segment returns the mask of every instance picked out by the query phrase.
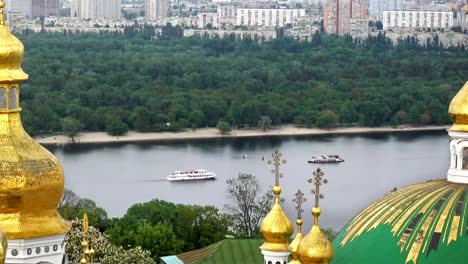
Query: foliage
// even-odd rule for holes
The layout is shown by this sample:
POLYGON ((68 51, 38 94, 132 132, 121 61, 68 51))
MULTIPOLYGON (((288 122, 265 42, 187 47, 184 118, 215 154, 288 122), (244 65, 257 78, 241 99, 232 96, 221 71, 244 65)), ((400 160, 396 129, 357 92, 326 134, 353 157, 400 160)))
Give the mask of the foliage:
MULTIPOLYGON (((100 231, 92 226, 89 226, 88 238, 91 245, 95 252, 94 259, 96 263, 100 261, 104 264, 155 264, 156 262, 151 259, 149 252, 141 249, 140 247, 133 248, 125 251, 123 248, 112 245, 108 240, 100 231)), ((65 239, 67 244, 66 251, 70 263, 80 263, 82 255, 82 248, 81 243, 84 238, 84 234, 81 220, 72 221, 72 228, 67 235, 65 239)))
POLYGON ((159 200, 153 200, 146 203, 133 205, 122 218, 116 220, 111 228, 106 231, 113 244, 124 246, 139 246, 152 252, 152 255, 155 260, 161 256, 171 254, 175 254, 201 248, 216 242, 222 240, 228 232, 229 221, 227 216, 220 213, 216 207, 211 206, 179 205, 159 200), (159 239, 164 241, 155 241, 159 239))
POLYGON ((83 129, 83 125, 80 121, 75 118, 71 117, 66 117, 61 121, 62 125, 62 128, 63 132, 69 136, 72 140, 74 143, 74 137, 83 129))
POLYGON ((61 216, 65 219, 69 220, 80 219, 83 217, 84 213, 88 214, 89 223, 94 226, 100 228, 98 229, 104 230, 107 228, 108 222, 107 212, 102 208, 97 206, 93 200, 85 198, 81 198, 70 190, 66 189, 63 195, 58 209, 61 216))
POLYGON ((357 124, 379 126, 388 124, 404 111, 408 116, 404 123, 423 124, 444 124, 449 122, 446 111, 452 97, 465 81, 468 74, 468 54, 463 46, 443 49, 437 37, 421 44, 413 38, 403 39, 393 44, 384 34, 371 36, 361 44, 347 38, 314 33, 312 44, 283 37, 263 43, 251 38, 237 39, 230 36, 209 39, 180 37, 180 28, 167 25, 158 40, 156 28, 150 26, 126 27, 123 33, 31 33, 19 35, 26 47, 24 69, 31 76, 21 89, 24 126, 31 133, 64 132, 61 120, 71 117, 83 124, 83 131, 105 131, 117 135, 124 134, 128 130, 155 131, 174 131, 186 128, 215 127, 219 119, 235 127, 256 127, 262 116, 269 116, 274 124, 290 124, 318 126, 318 114, 324 111, 334 111, 342 125, 357 124), (430 106, 437 99, 442 107, 430 106), (366 117, 373 112, 379 113, 366 117), (399 99, 404 95, 405 101, 399 99))
POLYGON ((336 231, 331 228, 326 228, 328 229, 323 229, 322 231, 325 236, 331 241, 333 241, 336 237, 338 235, 336 231))
POLYGON ((337 114, 330 110, 325 110, 321 112, 320 112, 317 118, 316 123, 318 127, 323 128, 329 128, 335 125, 339 122, 339 118, 337 114))
POLYGON ((265 131, 271 128, 272 122, 272 121, 269 116, 262 116, 260 120, 258 122, 258 127, 265 131))
POLYGON ((220 121, 216 126, 216 127, 219 131, 220 134, 225 135, 230 133, 232 129, 231 128, 230 124, 226 122, 220 121))
POLYGON ((128 250, 123 250, 115 253, 115 254, 103 257, 101 261, 102 264, 155 264, 160 261, 154 261, 151 257, 150 252, 142 249, 140 247, 136 247, 128 250))
POLYGON ((261 219, 268 213, 271 208, 272 196, 270 192, 262 193, 262 191, 258 180, 254 175, 240 173, 237 177, 230 178, 226 181, 227 185, 227 198, 228 202, 225 206, 227 213, 231 216, 232 222, 232 231, 237 237, 250 238, 259 237, 259 228, 261 219))
POLYGON ((179 252, 183 242, 177 239, 174 233, 171 225, 163 223, 158 223, 155 225, 145 223, 138 226, 135 235, 135 241, 136 245, 140 246, 145 249, 150 250, 156 262, 159 258, 161 256, 173 255, 179 252))

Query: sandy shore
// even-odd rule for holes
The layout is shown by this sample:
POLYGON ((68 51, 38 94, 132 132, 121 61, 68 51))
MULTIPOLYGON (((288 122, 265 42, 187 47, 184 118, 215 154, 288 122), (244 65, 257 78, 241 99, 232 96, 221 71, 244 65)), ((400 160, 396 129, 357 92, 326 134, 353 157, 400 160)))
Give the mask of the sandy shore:
MULTIPOLYGON (((317 135, 332 134, 349 134, 372 133, 395 132, 430 131, 446 130, 447 126, 404 127, 397 128, 389 127, 370 128, 368 127, 357 127, 333 129, 328 130, 312 128, 300 128, 292 126, 284 126, 282 127, 264 131, 257 129, 244 129, 232 131, 230 135, 220 135, 217 129, 213 128, 192 130, 188 130, 183 132, 177 132, 143 133, 131 131, 126 136, 111 136, 104 132, 91 132, 81 133, 75 137, 76 143, 105 143, 128 142, 153 141, 196 139, 246 137, 275 136, 317 135)), ((64 135, 56 135, 58 136, 40 137, 34 139, 41 144, 55 144, 59 145, 73 143, 70 138, 64 135)))

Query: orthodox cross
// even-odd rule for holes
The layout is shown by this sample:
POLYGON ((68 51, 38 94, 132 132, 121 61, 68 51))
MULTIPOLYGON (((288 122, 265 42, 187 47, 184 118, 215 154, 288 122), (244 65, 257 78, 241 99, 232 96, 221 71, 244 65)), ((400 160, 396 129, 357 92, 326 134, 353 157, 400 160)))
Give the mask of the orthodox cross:
POLYGON ((282 154, 278 151, 280 150, 275 150, 273 154, 272 155, 272 160, 270 160, 269 159, 268 164, 273 164, 274 168, 272 171, 272 173, 275 177, 275 186, 279 186, 279 179, 284 177, 284 174, 279 171, 280 167, 281 164, 285 164, 286 162, 286 160, 282 160, 281 158, 282 154))
POLYGON ((0 0, 0 25, 4 25, 5 23, 4 14, 5 2, 2 0, 0 0))
POLYGON ((315 188, 310 191, 315 195, 315 207, 318 208, 319 208, 319 201, 324 198, 324 195, 320 193, 320 186, 323 184, 327 184, 328 182, 328 180, 323 177, 325 175, 319 167, 317 170, 313 172, 313 176, 315 176, 307 181, 312 184, 315 185, 315 188))
POLYGON ((304 193, 301 192, 301 190, 297 190, 299 191, 295 194, 295 198, 292 201, 296 203, 297 206, 295 207, 296 211, 297 209, 298 215, 297 219, 302 219, 302 214, 304 211, 302 207, 303 202, 305 202, 308 200, 304 197, 304 193))

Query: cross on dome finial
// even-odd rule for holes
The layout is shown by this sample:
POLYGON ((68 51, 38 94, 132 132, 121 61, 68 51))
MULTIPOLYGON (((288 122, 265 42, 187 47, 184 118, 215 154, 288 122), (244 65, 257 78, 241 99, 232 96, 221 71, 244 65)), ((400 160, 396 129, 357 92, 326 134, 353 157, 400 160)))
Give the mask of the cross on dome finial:
POLYGON ((315 176, 307 181, 312 184, 315 185, 315 189, 312 189, 311 191, 315 196, 315 203, 314 207, 319 208, 320 206, 319 202, 321 201, 319 200, 324 198, 324 195, 320 193, 320 186, 323 184, 327 184, 328 182, 328 180, 323 177, 324 175, 323 171, 319 168, 317 170, 313 172, 313 176, 315 176))
POLYGON ((279 179, 284 177, 284 174, 279 171, 280 167, 281 164, 285 164, 286 162, 286 160, 282 160, 281 158, 282 154, 280 153, 278 149, 276 149, 272 155, 272 160, 270 160, 269 159, 268 164, 273 164, 274 168, 272 171, 272 173, 275 177, 275 186, 279 186, 279 179))
POLYGON ((296 203, 296 205, 295 209, 297 210, 298 214, 297 218, 300 219, 302 219, 302 214, 304 211, 302 207, 302 204, 308 200, 304 197, 304 193, 301 192, 301 190, 297 190, 299 191, 295 194, 295 198, 292 201, 296 203))
POLYGON ((5 4, 4 0, 0 0, 0 25, 5 25, 5 21, 4 12, 5 4))

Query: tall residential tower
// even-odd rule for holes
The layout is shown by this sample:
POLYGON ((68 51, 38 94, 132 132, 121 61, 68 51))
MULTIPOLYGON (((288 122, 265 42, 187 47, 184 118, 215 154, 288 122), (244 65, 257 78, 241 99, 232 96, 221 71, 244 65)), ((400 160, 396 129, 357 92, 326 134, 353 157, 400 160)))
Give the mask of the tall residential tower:
POLYGON ((163 19, 168 17, 168 0, 145 0, 145 16, 147 20, 154 20, 163 19))
POLYGON ((98 19, 121 18, 121 5, 120 0, 73 0, 71 8, 71 17, 77 17, 81 19, 98 19))
POLYGON ((42 16, 46 17, 53 16, 57 16, 59 8, 59 0, 5 0, 6 8, 6 12, 17 12, 21 13, 30 18, 34 18, 42 16))

